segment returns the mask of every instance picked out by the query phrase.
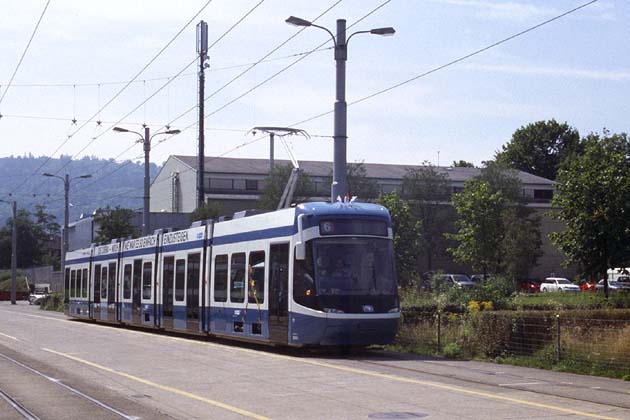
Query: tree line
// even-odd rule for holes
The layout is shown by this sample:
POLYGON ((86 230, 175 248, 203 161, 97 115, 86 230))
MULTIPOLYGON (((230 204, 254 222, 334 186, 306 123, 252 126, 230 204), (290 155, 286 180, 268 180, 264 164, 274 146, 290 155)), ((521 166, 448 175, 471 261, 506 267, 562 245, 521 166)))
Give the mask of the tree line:
MULTIPOLYGON (((566 264, 576 264, 584 274, 593 278, 602 278, 608 268, 630 266, 630 145, 626 133, 615 134, 605 130, 582 137, 574 127, 552 120, 533 123, 520 127, 490 161, 484 162, 477 175, 465 183, 461 191, 452 191, 447 173, 426 162, 421 166, 408 168, 401 189, 387 194, 381 193, 376 181, 368 177, 363 162, 347 165, 349 194, 384 204, 391 212, 395 236, 396 266, 401 284, 418 282, 418 266, 435 269, 435 261, 447 257, 481 272, 507 274, 513 277, 527 277, 541 255, 540 213, 532 211, 522 193, 522 186, 515 169, 555 181, 556 189, 552 202, 551 216, 563 222, 567 229, 551 234, 551 240, 566 256, 566 264)), ((45 243, 59 233, 59 224, 40 205, 33 214, 20 209, 17 219, 20 240, 18 247, 20 267, 51 262, 58 265, 58 256, 46 251, 45 243)), ((116 207, 102 212, 97 216, 101 228, 96 239, 103 241, 140 234, 131 224, 131 210, 116 207)), ((275 209, 291 172, 290 166, 276 166, 269 174, 259 201, 259 208, 275 209)), ((13 220, 9 219, 5 227, 0 229, 0 267, 10 267, 10 239, 13 220)), ((293 200, 297 202, 311 198, 315 192, 314 184, 307 174, 301 174, 293 200)), ((191 221, 213 218, 223 214, 218 204, 207 204, 191 214, 191 221)), ((452 162, 454 167, 473 167, 469 161, 452 162)))

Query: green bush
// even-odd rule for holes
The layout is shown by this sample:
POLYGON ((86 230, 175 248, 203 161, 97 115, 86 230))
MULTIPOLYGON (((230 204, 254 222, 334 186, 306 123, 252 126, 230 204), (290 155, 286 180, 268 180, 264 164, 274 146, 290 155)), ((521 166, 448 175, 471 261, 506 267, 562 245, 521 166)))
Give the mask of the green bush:
POLYGON ((39 309, 44 310, 62 312, 64 312, 64 297, 63 293, 53 293, 42 300, 42 302, 39 309))
MULTIPOLYGON (((4 272, 0 274, 0 291, 9 292, 11 291, 11 272, 4 272)), ((22 274, 21 272, 18 272, 16 276, 16 292, 30 292, 26 278, 22 274)))

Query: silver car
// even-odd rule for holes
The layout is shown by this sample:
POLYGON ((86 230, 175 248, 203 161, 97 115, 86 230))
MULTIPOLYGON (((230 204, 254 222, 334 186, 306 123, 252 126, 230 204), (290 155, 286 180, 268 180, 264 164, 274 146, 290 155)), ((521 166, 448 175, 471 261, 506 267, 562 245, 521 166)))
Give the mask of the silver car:
MULTIPOLYGON (((630 284, 624 282, 608 280, 608 287, 610 292, 626 292, 630 291, 630 284)), ((604 284, 605 280, 601 279, 595 287, 595 291, 604 291, 604 284)))

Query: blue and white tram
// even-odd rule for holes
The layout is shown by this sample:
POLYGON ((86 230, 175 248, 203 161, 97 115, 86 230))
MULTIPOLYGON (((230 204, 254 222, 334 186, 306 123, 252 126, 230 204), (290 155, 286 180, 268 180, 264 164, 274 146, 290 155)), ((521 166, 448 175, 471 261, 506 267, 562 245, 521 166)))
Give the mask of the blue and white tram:
POLYGON ((390 343, 395 336, 400 315, 394 267, 393 238, 389 214, 383 206, 363 203, 305 203, 293 208, 241 217, 219 222, 198 223, 189 229, 172 232, 158 232, 150 236, 88 248, 67 253, 65 274, 66 292, 66 315, 73 317, 274 344, 297 346, 359 346, 390 343))

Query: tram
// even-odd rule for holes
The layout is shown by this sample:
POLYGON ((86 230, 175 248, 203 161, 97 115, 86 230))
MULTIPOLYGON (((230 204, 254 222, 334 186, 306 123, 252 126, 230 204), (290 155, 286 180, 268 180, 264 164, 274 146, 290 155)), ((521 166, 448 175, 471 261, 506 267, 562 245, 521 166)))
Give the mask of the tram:
POLYGON ((391 220, 387 209, 379 205, 364 203, 311 203, 271 212, 237 213, 232 220, 197 222, 188 229, 176 231, 156 231, 153 235, 120 241, 67 252, 65 264, 65 314, 73 318, 214 336, 276 345, 301 346, 361 346, 390 343, 396 334, 400 313, 395 274, 391 220))

